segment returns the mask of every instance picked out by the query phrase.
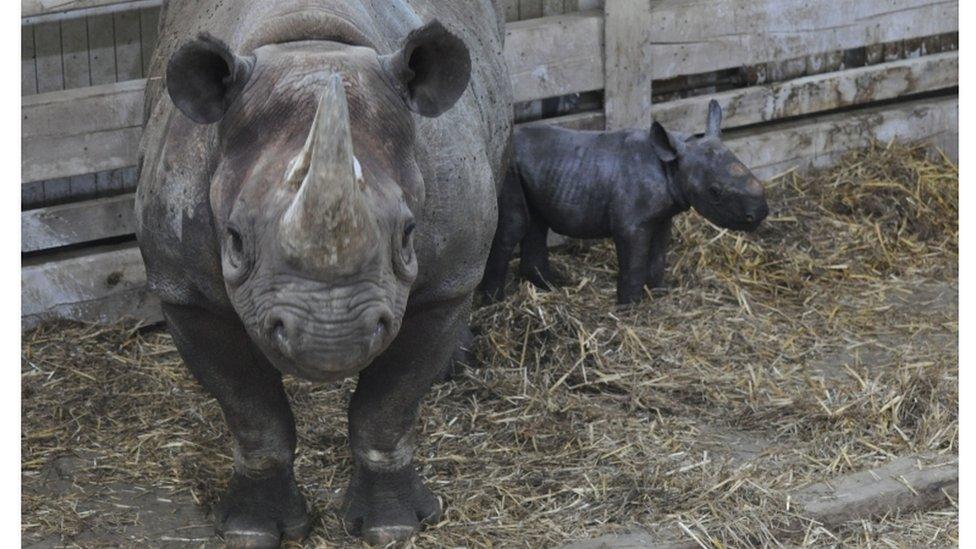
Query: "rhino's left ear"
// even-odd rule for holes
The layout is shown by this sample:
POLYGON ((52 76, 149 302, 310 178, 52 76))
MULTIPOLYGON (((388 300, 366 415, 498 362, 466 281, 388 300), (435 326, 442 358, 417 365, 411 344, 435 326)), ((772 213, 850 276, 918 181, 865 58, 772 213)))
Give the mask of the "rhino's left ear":
POLYGON ((469 51, 462 40, 447 30, 438 20, 434 20, 412 31, 406 38, 400 50, 390 55, 380 56, 381 63, 394 82, 409 109, 424 116, 435 117, 446 111, 461 97, 469 82, 471 67, 469 51))

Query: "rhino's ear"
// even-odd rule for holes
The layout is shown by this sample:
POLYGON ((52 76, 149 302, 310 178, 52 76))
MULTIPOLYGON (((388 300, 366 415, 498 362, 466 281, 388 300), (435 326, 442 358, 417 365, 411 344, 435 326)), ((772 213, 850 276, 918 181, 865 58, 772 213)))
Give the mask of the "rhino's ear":
POLYGON ((469 82, 471 67, 469 51, 462 40, 447 30, 438 20, 434 20, 412 31, 406 38, 400 50, 392 54, 381 57, 381 62, 410 110, 427 117, 436 117, 450 108, 461 97, 469 82))
POLYGON ((166 72, 166 87, 175 106, 190 119, 201 124, 210 124, 220 120, 243 89, 249 78, 254 64, 253 58, 234 55, 225 43, 207 34, 201 34, 198 38, 183 45, 169 60, 166 72))
POLYGON ((655 121, 652 125, 650 132, 651 145, 660 159, 665 162, 673 162, 683 154, 686 146, 684 142, 677 136, 667 131, 660 123, 655 121))

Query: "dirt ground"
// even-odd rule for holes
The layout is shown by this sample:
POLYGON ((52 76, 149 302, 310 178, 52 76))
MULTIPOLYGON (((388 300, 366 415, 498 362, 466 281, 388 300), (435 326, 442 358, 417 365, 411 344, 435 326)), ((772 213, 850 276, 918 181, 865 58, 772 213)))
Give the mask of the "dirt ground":
MULTIPOLYGON (((959 519, 953 503, 924 512, 860 520, 829 528, 806 519, 790 506, 789 494, 796 488, 914 454, 952 455, 958 451, 957 178, 954 165, 926 160, 915 151, 881 148, 849 158, 841 168, 808 177, 787 176, 770 183, 771 218, 754 235, 733 234, 711 226, 692 213, 677 224, 668 277, 670 288, 627 310, 613 307, 615 260, 609 243, 573 243, 554 252, 553 261, 568 285, 547 293, 513 281, 508 300, 473 312, 478 366, 433 389, 421 412, 417 468, 446 506, 443 520, 419 533, 408 545, 423 547, 548 547, 608 534, 629 534, 633 540, 674 537, 708 546, 956 546, 959 519)), ((24 334, 22 360, 23 546, 28 547, 218 547, 207 513, 230 475, 230 444, 217 406, 192 381, 162 329, 49 325, 24 334)), ((336 513, 350 470, 344 410, 355 381, 319 386, 291 380, 286 384, 300 426, 296 475, 318 520, 306 547, 358 546, 341 526, 336 513)))

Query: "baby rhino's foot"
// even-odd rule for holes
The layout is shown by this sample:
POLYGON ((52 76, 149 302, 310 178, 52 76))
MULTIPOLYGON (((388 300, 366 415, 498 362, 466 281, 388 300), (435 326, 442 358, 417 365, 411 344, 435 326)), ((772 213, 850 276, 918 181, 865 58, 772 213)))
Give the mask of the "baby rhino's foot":
POLYGON ((369 545, 381 546, 408 539, 419 530, 421 524, 434 522, 439 518, 441 511, 440 503, 426 487, 412 466, 408 464, 406 468, 393 472, 381 472, 369 471, 358 465, 345 495, 343 521, 350 532, 361 536, 369 545))
POLYGON ((257 476, 246 476, 235 471, 228 489, 214 510, 216 531, 224 540, 228 548, 236 549, 277 548, 283 539, 296 540, 304 538, 309 532, 311 525, 304 498, 300 492, 290 467, 277 469, 257 476))
POLYGON ((567 278, 550 268, 541 269, 535 268, 521 270, 520 275, 538 288, 546 291, 550 291, 567 284, 567 278))

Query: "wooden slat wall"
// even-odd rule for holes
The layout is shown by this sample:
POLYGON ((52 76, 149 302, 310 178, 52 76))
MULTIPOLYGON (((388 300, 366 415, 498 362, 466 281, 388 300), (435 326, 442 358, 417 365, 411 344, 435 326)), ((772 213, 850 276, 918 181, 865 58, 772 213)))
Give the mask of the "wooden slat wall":
MULTIPOLYGON (((76 89, 142 78, 157 39, 158 8, 74 18, 22 27, 22 96, 29 96, 34 94, 76 89)), ((88 171, 80 172, 77 165, 67 161, 55 163, 64 169, 49 175, 39 174, 25 179, 33 182, 22 191, 22 201, 25 207, 91 198, 134 188, 136 179, 130 163, 107 162, 102 165, 94 164, 88 171), (45 177, 53 178, 45 181, 37 181, 45 177)), ((105 150, 106 144, 103 138, 79 144, 83 152, 105 150)), ((48 2, 51 9, 86 4, 67 2, 48 2)), ((124 141, 114 141, 109 146, 124 145, 124 141)))
MULTIPOLYGON (((644 125, 649 114, 672 129, 701 132, 707 100, 715 97, 726 107, 725 127, 733 128, 888 100, 912 94, 951 89, 957 85, 958 53, 924 55, 928 35, 958 32, 954 0, 883 0, 848 5, 838 0, 823 0, 833 12, 825 13, 800 0, 606 0, 511 0, 504 5, 508 19, 532 18, 508 24, 506 51, 517 101, 531 101, 593 90, 610 96, 605 112, 586 112, 544 121, 570 127, 603 128, 619 112, 619 124, 644 125), (649 105, 651 78, 662 81, 679 76, 702 91, 721 82, 708 71, 745 65, 762 68, 745 80, 770 83, 649 105), (799 32, 783 32, 782 18, 795 18, 799 32), (643 17, 614 16, 615 7, 639 11, 643 17), (835 12, 846 6, 858 17, 841 17, 835 12), (890 62, 846 70, 840 69, 885 61, 890 62), (725 20, 714 21, 714 13, 724 14, 725 20), (709 17, 692 17, 708 11, 709 17)), ((134 184, 135 149, 141 128, 143 74, 156 39, 156 13, 147 10, 93 15, 23 27, 22 92, 24 121, 23 196, 40 195, 44 200, 123 193, 134 184), (41 185, 29 181, 47 178, 41 185)), ((924 140, 954 151, 959 100, 955 96, 916 100, 730 133, 729 144, 763 177, 791 168, 826 165, 849 148, 865 144, 869 138, 924 140)), ((144 293, 145 276, 138 250, 131 243, 30 257, 23 268, 23 325, 54 316, 91 320, 113 320, 126 313, 149 320, 158 320, 158 304, 144 293)), ((22 214, 23 251, 35 252, 132 234, 132 192, 27 211, 22 214)))

